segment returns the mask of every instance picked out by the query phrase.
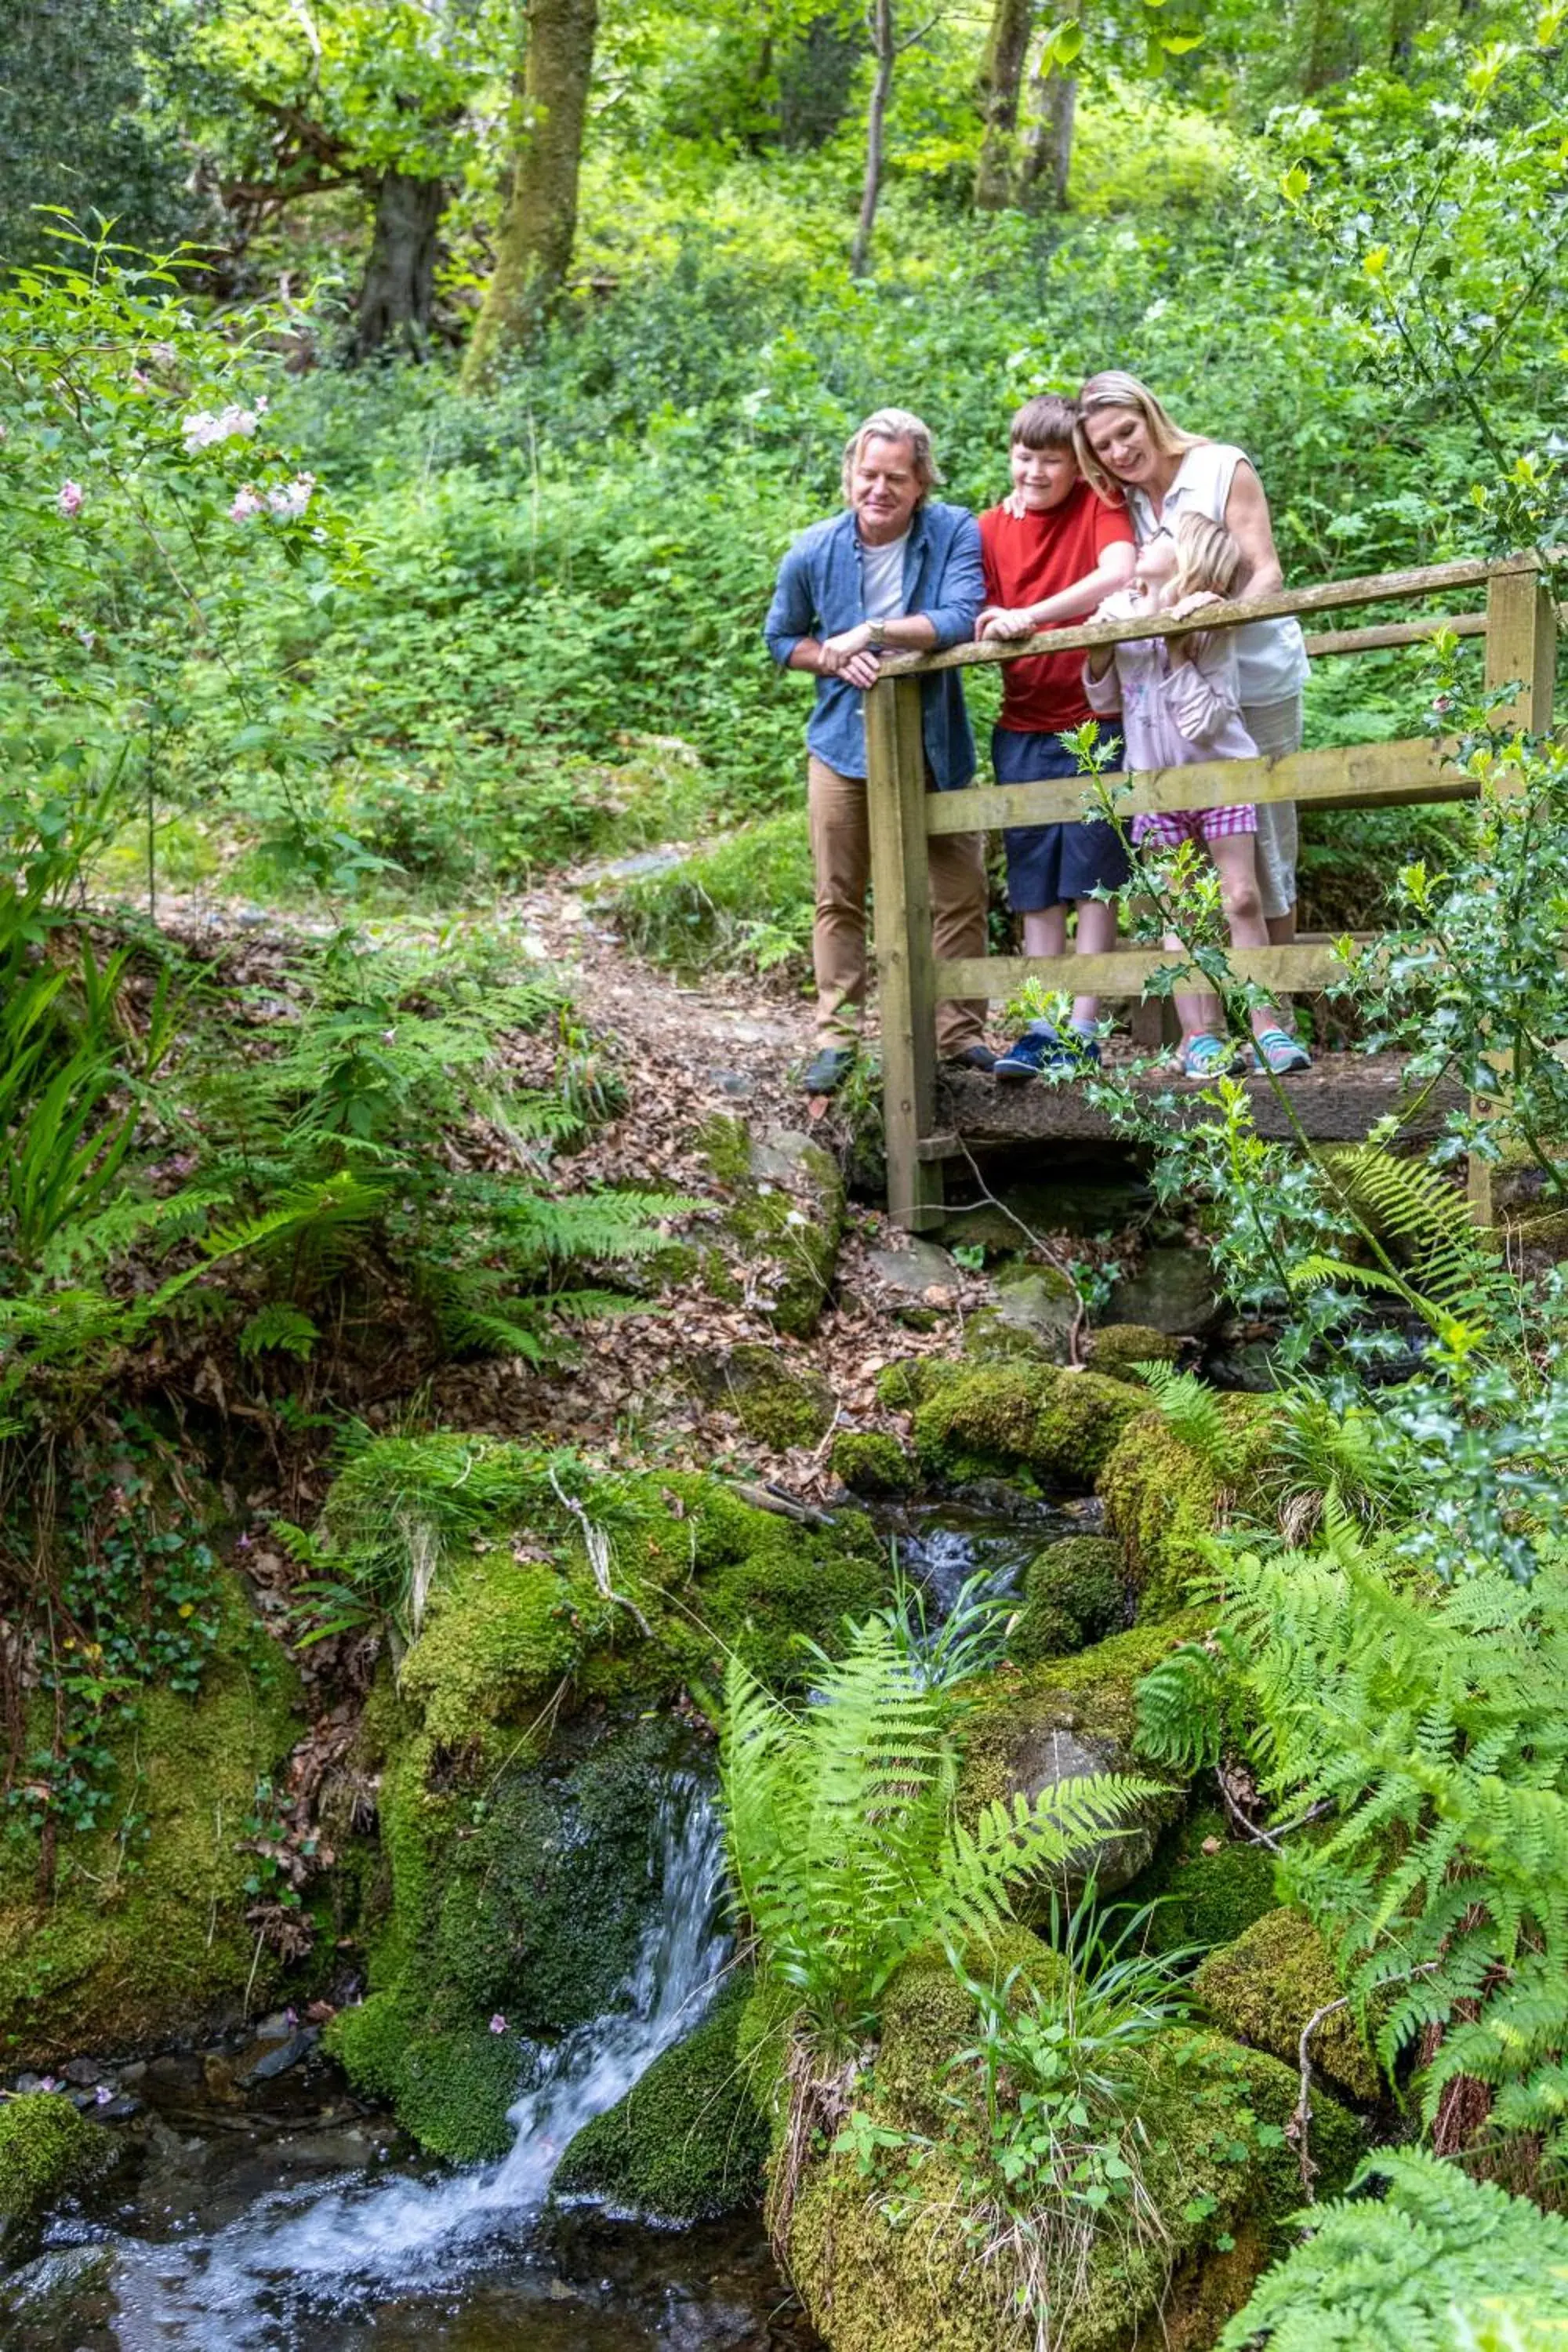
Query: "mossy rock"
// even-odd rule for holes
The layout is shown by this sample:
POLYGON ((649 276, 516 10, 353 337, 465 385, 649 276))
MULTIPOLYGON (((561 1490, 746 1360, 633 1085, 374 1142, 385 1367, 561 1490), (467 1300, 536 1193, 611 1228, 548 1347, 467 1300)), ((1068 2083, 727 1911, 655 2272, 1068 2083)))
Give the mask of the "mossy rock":
POLYGON ((737 2032, 752 1988, 743 1973, 731 1980, 707 2018, 688 2036, 660 2055, 616 2105, 587 2124, 570 2143, 553 2179, 553 2194, 561 2199, 585 2198, 608 2205, 613 2210, 666 2225, 710 2220, 759 2201, 768 2142, 767 2128, 737 2053, 737 2032))
POLYGON ((850 1492, 873 1497, 898 1496, 908 1492, 916 1482, 916 1470, 899 1440, 885 1433, 873 1431, 842 1431, 835 1439, 831 1458, 834 1474, 850 1492))
POLYGON ((101 2127, 85 2118, 68 2095, 45 2092, 18 2095, 0 2102, 0 2222, 30 2221, 64 2196, 76 2193, 96 2179, 116 2161, 116 2145, 101 2127))
POLYGON ((1130 1898, 1156 1905, 1148 1931, 1152 1945, 1163 1951, 1194 1947, 1205 1951, 1232 1942, 1257 1920, 1278 1906, 1275 1859, 1262 1843, 1235 1836, 1219 1807, 1202 1805, 1184 1816, 1163 1840, 1152 1864, 1128 1891, 1130 1898))
POLYGON ((1096 1488, 1105 1504, 1107 1530, 1122 1542, 1140 1618, 1148 1619, 1183 1607, 1192 1582, 1205 1569, 1201 1540, 1214 1530, 1227 1496, 1256 1502, 1267 1489, 1267 1473, 1275 1454, 1279 1418, 1268 1398, 1227 1395, 1217 1400, 1235 1443, 1224 1479, 1214 1465, 1178 1434, 1167 1417, 1155 1407, 1139 1411, 1136 1399, 1100 1468, 1096 1488))
POLYGON ((404 1696, 421 1711, 430 1735, 444 1745, 458 1748, 491 1727, 514 1721, 574 1672, 594 1637, 608 1629, 609 1610, 589 1578, 572 1579, 545 1562, 515 1559, 507 1545, 500 1544, 461 1565, 433 1597, 426 1626, 407 1654, 400 1681, 404 1696))
MULTIPOLYGON (((245 1923, 254 1858, 237 1847, 259 1780, 271 1778, 307 1727, 296 1669, 253 1614, 247 1587, 226 1576, 221 1588, 218 1639, 195 1695, 150 1688, 138 1698, 135 1726, 117 1738, 110 1801, 94 1831, 60 1835, 54 1900, 37 1902, 37 1837, 15 1820, 0 1842, 0 2050, 8 2064, 47 2066, 71 2053, 133 2049, 238 2015, 256 1959, 256 1932, 245 1923), (136 1823, 131 1871, 119 1832, 129 1813, 136 1823)), ((254 2000, 268 2001, 279 1983, 279 1965, 264 1950, 251 1989, 254 2000)))
MULTIPOLYGON (((1270 1911, 1251 1924, 1237 1939, 1209 1956, 1194 1979, 1196 1996, 1215 2022, 1236 2038, 1297 2065, 1300 2033, 1313 2015, 1341 1998, 1343 1991, 1322 1937, 1304 1912, 1289 1906, 1270 1911)), ((1321 2021, 1309 2044, 1312 2063, 1338 2089, 1358 2102, 1373 2103, 1384 2089, 1381 2073, 1347 2006, 1321 2021)))
POLYGON ((1106 1377, 1121 1380, 1140 1389, 1143 1386, 1134 1368, 1143 1362, 1174 1363, 1181 1352, 1180 1339, 1148 1326, 1125 1323, 1107 1325, 1089 1334, 1089 1359, 1091 1369, 1106 1377))
POLYGON ((1070 1361, 1070 1335, 1080 1307, 1077 1293, 1069 1280, 1055 1269, 1031 1267, 999 1287, 996 1301, 967 1318, 964 1334, 964 1353, 976 1362, 1027 1361, 1063 1367, 1070 1361))
POLYGON ((1079 1651, 1122 1629, 1127 1595, 1125 1564, 1121 1546, 1111 1539, 1092 1535, 1063 1538, 1042 1550, 1026 1570, 1022 1580, 1020 1620, 1008 1638, 1008 1655, 1017 1665, 1028 1665, 1079 1651))
POLYGON ((914 1413, 913 1434, 921 1466, 929 1475, 952 1483, 1026 1473, 1040 1484, 1055 1486, 1092 1486, 1124 1426, 1140 1412, 1140 1401, 1121 1383, 1087 1373, 1061 1372, 1047 1365, 1016 1363, 974 1367, 936 1382, 922 1374, 923 1396, 914 1413))
POLYGON ((837 1407, 831 1385, 810 1367, 793 1363, 775 1348, 753 1342, 734 1346, 720 1362, 703 1368, 699 1377, 703 1394, 734 1411, 748 1436, 759 1444, 776 1452, 816 1445, 833 1423, 837 1407))
POLYGON ((752 1287, 778 1330, 795 1339, 810 1337, 829 1297, 844 1230, 845 1193, 838 1164, 820 1145, 792 1130, 777 1130, 755 1141, 741 1120, 721 1115, 707 1123, 700 1140, 715 1177, 732 1192, 722 1223, 734 1245, 753 1263, 752 1287))
MULTIPOLYGON (((849 2153, 818 2155, 807 2164, 797 2190, 787 2242, 788 2266, 814 2325, 839 2352, 989 2352, 1016 2338, 1005 2315, 1006 2281, 999 2263, 982 2262, 963 2224, 962 2172, 951 2142, 967 2075, 950 2063, 973 2039, 976 2017, 957 1980, 921 1963, 895 1982, 883 2011, 881 2047, 854 2101, 876 2126, 934 2139, 912 2185, 896 2151, 884 2160, 885 2178, 868 2183, 849 2153)), ((1120 2063, 1133 2075, 1144 2184, 1163 2225, 1145 2241, 1110 2226, 1091 2253, 1086 2284, 1058 2317, 1062 2352, 1125 2352, 1162 2336, 1198 2352, 1247 2297, 1301 2199, 1296 2156, 1285 2134, 1297 2097, 1295 2074, 1268 2056, 1177 2025, 1120 2063)), ((1348 2177, 1361 2147, 1354 2121, 1325 2096, 1314 2114, 1313 2157, 1323 2167, 1320 2192, 1330 2194, 1348 2177)), ((984 2135, 977 2070, 972 2083, 978 2137, 984 2135)))
MULTIPOLYGON (((1118 1835, 1108 1837, 1078 1857, 1069 1875, 1080 1884, 1092 1873, 1101 1895, 1119 1890, 1148 1868, 1161 1836, 1185 1803, 1183 1785, 1139 1763, 1134 1753, 1137 1684, 1176 1643, 1204 1628, 1199 1612, 1183 1624, 1140 1627, 1100 1643, 1078 1654, 995 1677, 978 1689, 965 1725, 965 1753, 960 1783, 959 1808, 965 1820, 975 1819, 984 1804, 1022 1792, 1034 1798, 1058 1781, 1098 1773, 1114 1773, 1152 1780, 1157 1785, 1118 1835)), ((1027 1916, 1037 1895, 1026 1890, 1017 1906, 1027 1916)))
POLYGON ((590 1744, 512 1769, 455 1777, 426 1734, 409 1744, 384 1775, 380 1811, 387 1878, 368 1955, 369 1998, 332 2020, 326 2040, 360 2089, 395 2103, 400 2119, 430 2151, 463 2162, 502 2153, 510 2142, 505 2113, 524 2083, 525 2041, 561 2036, 608 2009, 631 1969, 658 1891, 660 1801, 673 1758, 668 1727, 654 1720, 611 1727, 590 1744))

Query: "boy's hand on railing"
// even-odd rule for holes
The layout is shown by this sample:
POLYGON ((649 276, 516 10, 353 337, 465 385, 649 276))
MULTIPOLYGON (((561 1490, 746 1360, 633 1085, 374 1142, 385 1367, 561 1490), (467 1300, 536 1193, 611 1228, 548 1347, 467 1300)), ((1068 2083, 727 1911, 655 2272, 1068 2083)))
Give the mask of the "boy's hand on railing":
POLYGON ((879 665, 877 654, 869 647, 869 625, 863 623, 821 642, 817 664, 821 675, 841 677, 857 689, 868 690, 878 682, 879 665))
POLYGON ((1005 640, 1015 640, 1034 634, 1040 625, 1034 618, 1032 608, 985 607, 978 616, 975 632, 977 640, 991 637, 1005 640))

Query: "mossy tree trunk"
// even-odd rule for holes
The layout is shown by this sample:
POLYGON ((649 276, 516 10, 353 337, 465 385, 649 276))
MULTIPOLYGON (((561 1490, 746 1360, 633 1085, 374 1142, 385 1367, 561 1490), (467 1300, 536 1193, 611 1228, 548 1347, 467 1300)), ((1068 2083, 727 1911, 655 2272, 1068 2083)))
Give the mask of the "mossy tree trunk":
POLYGON ((574 242, 582 144, 598 22, 598 0, 527 0, 518 150, 498 244, 497 262, 474 332, 466 371, 470 383, 489 373, 503 351, 525 345, 564 287, 574 242))
POLYGON ((973 202, 978 209, 1003 209, 1016 199, 1016 137, 1021 85, 1034 14, 1033 0, 996 0, 980 74, 978 94, 984 129, 976 173, 973 202))
POLYGON ((392 346, 419 359, 425 355, 432 313, 438 227, 446 193, 444 182, 393 170, 384 171, 376 184, 373 243, 357 305, 353 346, 355 357, 368 358, 392 346))

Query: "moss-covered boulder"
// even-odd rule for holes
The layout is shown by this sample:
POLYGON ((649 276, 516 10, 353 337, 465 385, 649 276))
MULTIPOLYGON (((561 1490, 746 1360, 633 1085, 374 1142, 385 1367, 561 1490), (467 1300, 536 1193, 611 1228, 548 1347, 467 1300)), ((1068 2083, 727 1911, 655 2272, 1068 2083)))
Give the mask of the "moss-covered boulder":
POLYGON ((776 1452, 816 1445, 832 1424, 836 1411, 835 1394, 826 1381, 807 1364, 794 1362, 776 1347, 745 1342, 732 1348, 721 1360, 700 1368, 699 1382, 703 1393, 734 1412, 747 1435, 758 1444, 776 1452))
POLYGON ((1109 1538, 1074 1535, 1047 1545, 1026 1569, 1021 1583, 1019 1620, 1008 1638, 1008 1654, 1016 1664, 1028 1665, 1079 1651, 1121 1629, 1125 1621, 1127 1595, 1126 1568, 1121 1545, 1109 1538))
POLYGON ((552 2180, 557 2199, 585 2198, 657 2223, 683 2224, 718 2217, 760 2200, 769 2133, 737 2049, 737 2030, 749 2000, 752 1980, 744 1974, 734 1979, 697 2030, 660 2055, 618 2104, 585 2126, 571 2142, 552 2180))
POLYGON ((1075 1656, 1055 1659, 1024 1672, 998 1675, 978 1691, 965 1726, 966 1752, 960 1784, 960 1810, 971 1819, 992 1800, 1042 1796, 1058 1783, 1096 1773, 1115 1773, 1152 1781, 1155 1788, 1118 1832, 1082 1853, 1069 1875, 1080 1884, 1092 1875, 1101 1895, 1120 1890, 1148 1868, 1161 1836, 1185 1804, 1184 1786, 1139 1762, 1134 1751, 1137 1683, 1178 1640, 1200 1629, 1196 1612, 1185 1623, 1137 1628, 1102 1642, 1075 1656))
POLYGON ((721 1115, 703 1129, 701 1143, 714 1175, 730 1195, 722 1222, 728 1237, 751 1266, 750 1293, 761 1299, 776 1328, 791 1337, 810 1337, 829 1297, 844 1229, 845 1198, 842 1178, 833 1156, 805 1135, 793 1130, 773 1130, 754 1139, 742 1120, 721 1115))
POLYGON ((892 1496, 907 1493, 916 1482, 917 1468, 897 1438, 882 1431, 842 1431, 835 1439, 831 1457, 833 1473, 850 1492, 871 1497, 892 1496))
POLYGON ((134 2048, 238 2012, 255 1967, 252 1997, 267 2000, 279 1981, 279 1965, 265 1948, 258 1965, 255 1929, 245 1921, 255 1857, 238 1847, 259 1780, 271 1778, 306 1728, 297 1675, 286 1654, 258 1622, 241 1580, 225 1575, 218 1594, 218 1638, 194 1695, 151 1687, 138 1697, 134 1725, 116 1740, 109 1803, 94 1829, 59 1836, 53 1899, 37 1901, 37 1837, 16 1816, 0 1839, 0 2051, 11 2065, 47 2065, 70 2053, 134 2048))
POLYGON ((88 2186, 114 2162, 117 2150, 108 2133, 79 2113, 68 2095, 43 2092, 10 2097, 0 2103, 0 2224, 34 2221, 48 2205, 88 2186))
POLYGON ((1090 1333, 1089 1342, 1089 1361, 1091 1369, 1101 1375, 1142 1386, 1135 1366, 1146 1362, 1174 1363, 1182 1350, 1180 1339, 1149 1326, 1128 1323, 1108 1324, 1090 1333))
POLYGON ((1275 1859, 1264 1844, 1236 1835, 1218 1806, 1200 1805, 1184 1815, 1163 1838, 1152 1864, 1128 1891, 1131 1897, 1153 1906, 1148 1940, 1161 1950, 1195 1948, 1204 1951, 1230 1943, 1278 1904, 1275 1859))
POLYGON ((609 1610, 587 1577, 571 1578, 546 1561, 516 1559, 506 1544, 496 1544, 463 1565, 434 1596, 427 1623, 405 1660, 401 1685, 407 1701, 421 1711, 434 1738, 458 1748, 493 1727, 515 1719, 579 1666, 595 1635, 607 1631, 609 1610))
POLYGON ((1111 1317, 1117 1322, 1150 1327, 1173 1335, 1202 1337, 1214 1328, 1224 1314, 1224 1303, 1215 1286, 1212 1257, 1203 1245, 1179 1242, 1148 1247, 1136 1269, 1117 1281, 1109 1302, 1111 1317))
POLYGON ((1080 1308, 1077 1293, 1067 1276, 1049 1267, 1027 1269, 999 1286, 994 1304, 980 1309, 965 1321, 964 1352, 977 1362, 1029 1361, 1065 1367, 1070 1360, 1070 1336, 1080 1308))
POLYGON ((1119 1392, 1131 1400, 1131 1415, 1122 1419, 1099 1471, 1097 1490, 1105 1503, 1107 1531, 1121 1541, 1141 1619, 1166 1613, 1184 1605, 1192 1580, 1205 1569, 1201 1543, 1239 1496, 1255 1507, 1261 1498, 1277 1441, 1278 1416, 1268 1399, 1225 1394, 1215 1401, 1226 1434, 1220 1459, 1187 1442, 1159 1409, 1139 1410, 1135 1392, 1123 1387, 1119 1392))
MULTIPOLYGON (((921 1962, 896 1979, 884 2008, 880 2045, 851 2098, 874 2128, 933 2142, 911 2177, 900 2148, 874 2152, 869 2180, 851 2152, 819 2154, 806 2165, 796 2193, 786 2242, 790 2271, 814 2324, 838 2352, 989 2352, 1016 2338, 1005 2261, 983 2257, 995 2232, 983 2215, 968 2227, 963 2167, 952 2143, 966 2090, 974 2102, 974 2138, 984 2144, 979 2069, 952 2063, 973 2040, 976 2018, 966 1993, 942 1964, 921 1962)), ((1206 2348, 1277 2249, 1301 2193, 1295 2153, 1286 2136, 1298 2088, 1293 2072, 1261 2053, 1243 2051, 1217 2036, 1172 2025, 1142 2050, 1118 2060, 1118 2074, 1130 2079, 1143 2187, 1161 2224, 1142 2233, 1110 2221, 1091 2248, 1084 2281, 1059 2288, 1051 2339, 1066 2352, 1127 2352, 1152 2340, 1206 2348)), ((1330 2192, 1346 2178, 1360 2150, 1354 2122, 1328 2097, 1315 2110, 1313 2151, 1330 2192)), ((1043 1983, 1063 1964, 1040 1948, 1038 1969, 1022 1962, 1020 1981, 1043 1983)))
POLYGON ((1140 1400, 1123 1384, 1089 1373, 1061 1371, 1045 1364, 1016 1362, 967 1368, 938 1381, 922 1370, 922 1399, 914 1412, 913 1434, 919 1459, 928 1475, 952 1483, 1026 1474, 1043 1486, 1092 1486, 1124 1426, 1140 1412, 1140 1400))
MULTIPOLYGON (((1300 2036, 1310 2019, 1342 1998, 1342 1990, 1324 1941, 1304 1911, 1289 1906, 1271 1910, 1250 1925, 1237 1939, 1210 1955, 1194 1979, 1196 1996, 1217 2025, 1239 2041, 1271 2053, 1293 2066, 1299 2063, 1300 2036)), ((1309 2047, 1312 2064, 1342 2093, 1360 2102, 1375 2102, 1383 2088, 1381 2072, 1357 2027, 1352 2008, 1347 2006, 1324 2018, 1312 2033, 1309 2047)))

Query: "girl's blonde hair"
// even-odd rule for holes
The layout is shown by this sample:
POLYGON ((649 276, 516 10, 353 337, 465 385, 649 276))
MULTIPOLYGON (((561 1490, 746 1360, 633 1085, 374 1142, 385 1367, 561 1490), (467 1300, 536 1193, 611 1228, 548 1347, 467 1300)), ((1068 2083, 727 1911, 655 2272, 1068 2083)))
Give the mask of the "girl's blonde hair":
POLYGON ((931 488, 940 484, 942 478, 936 464, 931 430, 918 415, 905 409, 889 405, 874 412, 862 422, 845 446, 841 479, 846 500, 851 496, 852 478, 866 443, 874 436, 906 441, 910 445, 912 467, 920 488, 921 506, 931 488))
POLYGON ((1223 523, 1190 510, 1180 515, 1173 533, 1178 564, 1169 590, 1172 604, 1193 593, 1208 592, 1228 601, 1236 593, 1245 569, 1245 558, 1239 543, 1223 523))
POLYGON ((1154 447, 1163 456, 1179 455, 1206 443, 1211 436, 1192 434, 1178 426, 1157 397, 1138 378, 1123 371, 1109 370, 1086 379, 1079 393, 1073 444, 1080 470, 1103 498, 1114 495, 1121 488, 1116 478, 1099 461, 1088 439, 1087 422, 1096 411, 1113 407, 1131 410, 1141 416, 1154 447))

